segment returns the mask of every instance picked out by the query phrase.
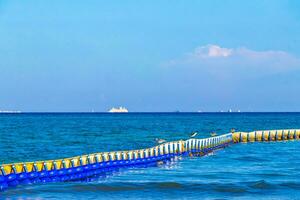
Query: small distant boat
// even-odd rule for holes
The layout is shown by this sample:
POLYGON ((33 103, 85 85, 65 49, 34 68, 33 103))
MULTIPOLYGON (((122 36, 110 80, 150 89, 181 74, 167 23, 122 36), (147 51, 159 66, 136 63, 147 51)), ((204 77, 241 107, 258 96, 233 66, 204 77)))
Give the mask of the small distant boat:
POLYGON ((121 107, 117 108, 114 107, 112 108, 107 112, 112 113, 128 113, 128 111, 125 107, 121 107))

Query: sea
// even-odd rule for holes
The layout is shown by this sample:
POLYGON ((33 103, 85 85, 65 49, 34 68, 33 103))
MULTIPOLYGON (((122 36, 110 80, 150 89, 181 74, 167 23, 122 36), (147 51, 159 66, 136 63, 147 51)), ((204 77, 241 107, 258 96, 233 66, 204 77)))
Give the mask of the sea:
MULTIPOLYGON (((22 185, 0 192, 0 199, 159 199, 300 199, 300 141, 287 141, 283 142, 245 143, 234 144, 202 157, 184 157, 165 164, 151 167, 123 169, 102 176, 92 181, 38 184, 34 185, 22 185)), ((293 129, 300 128, 300 113, 119 113, 21 113, 17 114, 0 114, 0 164, 19 162, 56 159, 98 152, 137 149, 155 146, 155 139, 160 138, 168 141, 187 139, 192 132, 198 131, 197 138, 206 138, 213 132, 220 134, 228 133, 232 129, 239 131, 245 131, 279 129, 293 129)))

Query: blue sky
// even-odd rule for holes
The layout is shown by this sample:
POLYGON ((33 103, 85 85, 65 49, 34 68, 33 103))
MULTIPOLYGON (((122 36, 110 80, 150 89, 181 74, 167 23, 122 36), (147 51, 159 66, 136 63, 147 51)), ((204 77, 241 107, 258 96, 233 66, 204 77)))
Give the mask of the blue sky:
POLYGON ((0 1, 0 110, 43 111, 105 111, 114 106, 125 106, 131 111, 213 111, 226 110, 230 108, 245 111, 300 111, 300 1, 225 1, 192 1, 71 1, 56 0, 48 1, 26 0, 28 1, 0 1))

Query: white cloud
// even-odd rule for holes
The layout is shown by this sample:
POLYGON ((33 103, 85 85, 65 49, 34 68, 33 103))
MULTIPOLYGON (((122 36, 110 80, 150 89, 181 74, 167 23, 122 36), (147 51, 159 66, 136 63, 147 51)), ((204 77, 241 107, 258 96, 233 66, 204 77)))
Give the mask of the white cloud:
POLYGON ((232 49, 224 48, 219 47, 221 46, 213 45, 205 45, 207 46, 202 46, 195 49, 195 50, 192 54, 192 56, 201 57, 203 58, 208 57, 227 57, 231 55, 232 55, 232 49))
POLYGON ((258 76, 268 74, 280 73, 283 72, 298 69, 300 69, 300 59, 286 52, 282 51, 257 51, 245 48, 227 48, 221 47, 217 45, 208 45, 195 48, 195 50, 186 54, 180 58, 172 60, 165 64, 170 67, 189 69, 194 69, 193 72, 201 72, 208 73, 219 76, 226 77, 233 75, 258 76))

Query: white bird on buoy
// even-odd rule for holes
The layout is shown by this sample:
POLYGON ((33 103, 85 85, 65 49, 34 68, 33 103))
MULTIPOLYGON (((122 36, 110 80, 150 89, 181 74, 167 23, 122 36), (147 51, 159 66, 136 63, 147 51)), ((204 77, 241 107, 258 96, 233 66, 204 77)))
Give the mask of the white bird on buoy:
POLYGON ((157 138, 155 139, 156 143, 161 144, 166 142, 166 140, 157 138))
POLYGON ((198 132, 193 132, 192 134, 191 132, 190 138, 193 138, 197 136, 198 134, 198 132))

